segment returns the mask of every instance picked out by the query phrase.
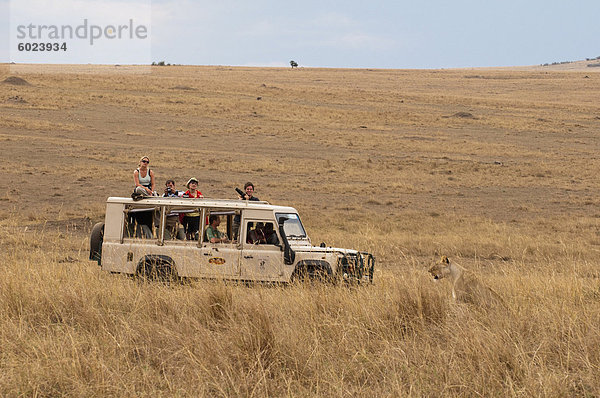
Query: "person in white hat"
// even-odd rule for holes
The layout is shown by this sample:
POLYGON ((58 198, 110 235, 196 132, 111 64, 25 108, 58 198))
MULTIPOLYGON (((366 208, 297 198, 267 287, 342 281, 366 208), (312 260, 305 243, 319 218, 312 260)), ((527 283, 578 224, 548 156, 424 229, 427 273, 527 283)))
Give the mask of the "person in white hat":
MULTIPOLYGON (((200 213, 196 211, 190 213, 186 213, 183 218, 182 223, 184 227, 187 240, 197 240, 197 233, 199 229, 200 213)), ((193 177, 188 180, 186 185, 188 189, 184 194, 182 198, 202 198, 204 197, 201 192, 197 189, 198 185, 198 180, 193 177)))

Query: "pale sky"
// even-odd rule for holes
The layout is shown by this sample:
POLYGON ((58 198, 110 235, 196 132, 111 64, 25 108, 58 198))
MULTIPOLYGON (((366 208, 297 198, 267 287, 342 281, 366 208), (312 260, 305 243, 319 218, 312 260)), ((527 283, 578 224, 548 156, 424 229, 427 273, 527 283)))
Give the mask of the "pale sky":
MULTIPOLYGON (((252 1, 129 0, 96 1, 92 0, 14 0, 22 4, 31 3, 32 21, 41 25, 95 18, 99 5, 110 11, 112 18, 127 20, 146 4, 150 12, 151 41, 144 57, 131 50, 125 59, 100 42, 94 46, 95 58, 77 59, 74 52, 70 52, 71 62, 84 63, 143 63, 149 60, 181 64, 214 65, 288 66, 291 59, 306 67, 408 68, 437 68, 530 65, 559 61, 578 60, 600 56, 600 1, 583 0, 563 1, 492 0, 416 1, 317 1, 313 0, 289 1, 256 0, 252 1)), ((11 25, 9 0, 0 0, 0 36, 6 38, 0 45, 0 59, 4 62, 13 60, 7 46, 16 47, 16 29, 11 25)), ((61 62, 53 59, 48 54, 46 62, 61 62)))

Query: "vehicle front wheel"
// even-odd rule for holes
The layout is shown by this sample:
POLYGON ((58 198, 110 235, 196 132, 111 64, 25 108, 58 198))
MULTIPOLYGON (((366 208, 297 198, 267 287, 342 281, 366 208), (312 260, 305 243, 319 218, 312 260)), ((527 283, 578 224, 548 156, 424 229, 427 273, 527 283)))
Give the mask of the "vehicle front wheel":
POLYGON ((330 272, 326 268, 319 266, 315 266, 305 265, 297 267, 292 276, 292 283, 305 283, 324 282, 326 283, 335 281, 330 272))

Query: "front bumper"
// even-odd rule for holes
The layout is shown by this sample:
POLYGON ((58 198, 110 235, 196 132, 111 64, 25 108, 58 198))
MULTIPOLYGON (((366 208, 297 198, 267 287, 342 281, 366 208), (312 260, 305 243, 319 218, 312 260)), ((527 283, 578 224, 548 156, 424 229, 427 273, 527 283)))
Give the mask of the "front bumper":
POLYGON ((371 253, 365 252, 357 252, 355 253, 344 253, 338 260, 338 271, 344 280, 348 281, 373 283, 373 278, 375 263, 375 258, 371 253))

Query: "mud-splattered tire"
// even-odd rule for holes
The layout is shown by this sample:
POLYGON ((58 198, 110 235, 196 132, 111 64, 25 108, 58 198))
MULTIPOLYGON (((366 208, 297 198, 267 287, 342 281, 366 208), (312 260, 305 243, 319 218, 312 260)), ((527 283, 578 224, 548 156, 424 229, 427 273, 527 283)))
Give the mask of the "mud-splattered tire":
POLYGON ((176 269, 171 260, 153 256, 147 256, 145 260, 139 264, 136 272, 137 276, 143 279, 166 282, 178 281, 179 279, 176 269))
POLYGON ((98 262, 98 265, 101 265, 102 247, 104 231, 104 222, 99 222, 94 225, 91 231, 90 238, 90 252, 89 259, 98 262))
POLYGON ((310 259, 306 263, 302 262, 298 264, 293 274, 291 279, 293 283, 327 283, 334 282, 335 278, 333 276, 327 263, 316 261, 317 264, 313 264, 310 259))

